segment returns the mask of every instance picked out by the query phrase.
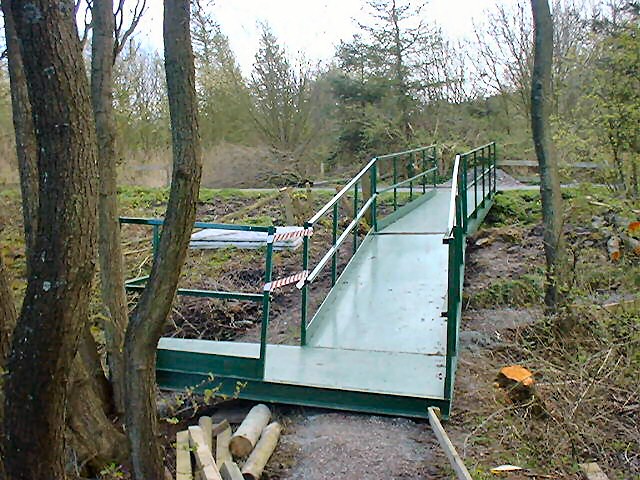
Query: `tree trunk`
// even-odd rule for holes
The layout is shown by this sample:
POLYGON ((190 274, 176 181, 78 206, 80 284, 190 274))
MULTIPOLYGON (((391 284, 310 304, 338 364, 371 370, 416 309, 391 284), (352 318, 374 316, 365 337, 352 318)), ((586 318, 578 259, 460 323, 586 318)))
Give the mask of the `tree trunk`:
POLYGON ((550 110, 551 76, 553 57, 553 23, 547 0, 531 0, 535 34, 534 64, 532 73, 531 112, 532 135, 539 166, 541 181, 540 185, 544 231, 543 238, 547 269, 545 292, 545 302, 550 311, 555 311, 559 300, 558 292, 559 268, 562 256, 562 203, 558 168, 556 159, 550 153, 549 114, 550 110))
POLYGON ((88 474, 93 476, 110 463, 126 463, 128 459, 128 449, 127 438, 111 420, 105 415, 105 405, 109 405, 111 401, 111 389, 100 364, 99 353, 95 347, 95 343, 89 329, 85 328, 74 363, 69 388, 70 393, 67 408, 69 415, 67 422, 67 429, 70 446, 74 452, 74 459, 76 463, 90 467, 88 474))
POLYGON ((67 385, 81 330, 86 319, 94 269, 97 198, 95 136, 87 81, 73 11, 66 0, 13 0, 13 17, 22 48, 25 75, 31 102, 37 145, 37 166, 39 174, 39 202, 34 247, 27 260, 30 273, 22 309, 15 331, 6 384, 4 454, 7 477, 11 479, 64 478, 64 428, 67 385))
POLYGON ((137 480, 158 479, 164 476, 163 457, 157 439, 157 425, 155 371, 156 349, 172 305, 193 226, 202 167, 198 133, 194 62, 190 39, 189 0, 165 0, 163 29, 165 49, 165 67, 171 120, 174 163, 171 190, 157 256, 154 261, 149 279, 138 304, 131 317, 125 341, 126 387, 126 424, 132 449, 134 475, 137 480))
POLYGON ((17 319, 17 313, 15 307, 13 293, 10 286, 2 255, 0 255, 0 369, 4 369, 5 363, 10 352, 11 340, 17 319))
POLYGON ((99 195, 98 210, 99 214, 98 239, 101 291, 106 320, 104 326, 108 364, 113 388, 116 410, 118 414, 124 413, 124 361, 123 357, 124 337, 128 320, 127 300, 124 285, 124 271, 118 211, 114 112, 112 99, 114 51, 114 29, 113 0, 97 0, 93 2, 92 15, 93 36, 92 40, 91 95, 96 127, 98 147, 99 195))
POLYGON ((2 0, 2 9, 4 15, 8 65, 11 89, 12 112, 15 135, 16 151, 20 176, 20 183, 22 198, 22 205, 27 257, 34 246, 37 227, 38 193, 37 146, 27 86, 19 43, 11 10, 11 0, 2 0))
MULTIPOLYGON (((2 255, 0 253, 0 369, 3 377, 6 361, 10 352, 12 337, 17 319, 17 313, 15 307, 13 293, 10 286, 8 276, 6 272, 2 255)), ((4 409, 4 389, 0 387, 0 439, 2 435, 2 425, 4 409)), ((3 464, 4 454, 4 450, 2 445, 0 445, 0 478, 4 478, 4 468, 3 464)), ((0 386, 4 383, 0 381, 0 386)))

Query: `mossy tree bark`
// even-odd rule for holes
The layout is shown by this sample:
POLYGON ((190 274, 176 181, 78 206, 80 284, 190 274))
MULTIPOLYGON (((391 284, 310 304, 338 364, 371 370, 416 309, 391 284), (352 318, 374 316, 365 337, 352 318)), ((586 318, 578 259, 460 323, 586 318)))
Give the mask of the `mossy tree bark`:
POLYGON ((16 326, 8 368, 9 372, 6 383, 4 455, 6 474, 9 479, 65 478, 64 452, 65 408, 69 375, 87 314, 94 270, 97 197, 95 135, 88 88, 72 5, 62 0, 13 0, 10 5, 20 43, 37 144, 38 194, 39 201, 34 246, 27 259, 30 274, 21 313, 16 326))
POLYGON ((172 305, 193 226, 202 167, 198 130, 194 62, 190 36, 190 0, 165 0, 163 28, 165 53, 165 67, 169 101, 173 149, 173 174, 169 199, 157 257, 155 258, 147 285, 130 319, 125 341, 126 387, 126 425, 131 445, 135 479, 140 480, 164 478, 163 458, 157 435, 158 427, 157 423, 155 371, 156 349, 172 305))
POLYGON ((115 21, 113 11, 113 0, 94 0, 92 10, 92 28, 91 97, 96 126, 98 147, 99 203, 98 244, 102 301, 104 306, 106 320, 104 326, 107 354, 116 410, 119 414, 124 412, 124 363, 123 354, 125 333, 128 321, 127 299, 124 287, 124 270, 117 199, 117 188, 115 126, 113 102, 113 66, 115 59, 115 21))
POLYGON ((531 4, 534 22, 534 62, 532 76, 531 99, 531 120, 533 140, 538 161, 541 181, 540 185, 544 231, 543 238, 547 269, 545 292, 545 302, 550 312, 556 312, 559 300, 558 289, 562 255, 562 203, 557 159, 551 153, 549 116, 551 109, 551 90, 553 55, 553 23, 548 2, 547 0, 531 0, 531 4))
MULTIPOLYGON (((11 343, 14 330, 17 319, 17 313, 15 307, 13 293, 11 289, 8 276, 4 264, 3 256, 0 253, 0 371, 3 378, 5 374, 5 364, 10 352, 11 343)), ((0 387, 0 421, 2 423, 4 406, 4 390, 0 387)), ((0 443, 0 478, 4 478, 3 453, 3 447, 0 443)), ((2 433, 2 426, 0 423, 0 436, 2 433)))

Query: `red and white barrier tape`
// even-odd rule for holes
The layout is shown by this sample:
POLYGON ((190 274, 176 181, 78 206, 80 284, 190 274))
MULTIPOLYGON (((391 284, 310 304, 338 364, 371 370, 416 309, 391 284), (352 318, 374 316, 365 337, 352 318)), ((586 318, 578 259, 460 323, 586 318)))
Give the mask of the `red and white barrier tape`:
POLYGON ((306 228, 306 229, 291 231, 290 232, 276 233, 273 238, 274 242, 308 236, 312 236, 313 232, 313 228, 306 228))
POLYGON ((291 284, 295 283, 302 282, 308 277, 309 272, 305 270, 290 276, 275 280, 264 285, 264 291, 272 291, 278 288, 291 284))

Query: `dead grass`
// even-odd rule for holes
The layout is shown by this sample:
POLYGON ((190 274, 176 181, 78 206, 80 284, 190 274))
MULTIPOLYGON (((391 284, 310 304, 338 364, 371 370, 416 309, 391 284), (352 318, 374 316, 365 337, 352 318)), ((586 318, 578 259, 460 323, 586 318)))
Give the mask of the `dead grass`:
MULTIPOLYGON (((526 296, 526 303, 517 287, 526 284, 525 292, 536 294, 536 288, 529 288, 527 277, 540 274, 543 265, 540 232, 536 225, 535 197, 524 200, 531 205, 521 205, 522 195, 505 193, 503 204, 510 207, 493 213, 496 224, 505 225, 507 216, 515 214, 520 223, 519 233, 510 226, 484 229, 473 239, 466 276, 467 307, 461 338, 466 340, 459 364, 452 424, 455 440, 477 478, 490 478, 489 468, 505 463, 515 464, 529 469, 528 473, 550 475, 554 478, 579 478, 577 463, 597 461, 611 479, 640 479, 640 400, 637 373, 640 369, 640 310, 637 302, 624 303, 616 309, 606 304, 637 294, 640 283, 640 259, 629 254, 620 263, 611 263, 607 258, 604 243, 596 231, 584 233, 593 214, 603 214, 601 205, 590 205, 583 192, 567 192, 567 236, 571 258, 567 269, 569 280, 564 295, 567 304, 556 318, 544 318, 540 295, 526 296), (543 403, 544 413, 536 415, 532 405, 525 406, 513 405, 505 391, 493 386, 498 369, 509 364, 521 364, 534 372, 537 392, 543 403)), ((599 198, 612 204, 617 213, 633 215, 629 204, 598 191, 599 198)))

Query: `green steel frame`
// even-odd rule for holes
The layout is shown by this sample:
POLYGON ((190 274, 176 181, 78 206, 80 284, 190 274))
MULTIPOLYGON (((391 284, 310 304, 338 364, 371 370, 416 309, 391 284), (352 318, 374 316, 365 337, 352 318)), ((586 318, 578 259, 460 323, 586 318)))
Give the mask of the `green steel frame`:
POLYGON ((453 396, 458 350, 458 340, 462 306, 462 292, 464 280, 465 250, 466 236, 476 229, 492 205, 497 186, 496 175, 496 146, 493 142, 456 156, 452 176, 451 197, 447 233, 443 240, 449 247, 448 262, 447 331, 447 343, 445 389, 445 396, 450 402, 443 414, 448 415, 453 396), (470 172, 473 178, 469 184, 470 172))
MULTIPOLYGON (((308 310, 309 287, 331 260, 331 285, 334 286, 338 277, 337 266, 340 248, 351 234, 353 238, 352 254, 358 250, 358 233, 363 218, 367 217, 369 228, 365 237, 378 231, 380 216, 378 211, 379 197, 388 192, 393 192, 393 211, 390 216, 411 205, 399 206, 398 197, 401 188, 408 188, 409 203, 414 202, 414 195, 421 195, 428 199, 429 190, 436 187, 438 174, 437 145, 431 145, 404 151, 375 157, 310 219, 305 223, 304 228, 313 228, 325 217, 331 214, 332 234, 332 244, 301 285, 301 313, 300 332, 301 346, 307 345, 307 331, 310 325, 308 310), (351 194, 353 198, 353 211, 349 224, 338 236, 338 207, 342 199, 346 199, 351 194), (381 170, 390 163, 392 184, 385 186, 380 185, 381 179, 381 170), (399 172, 398 163, 404 163, 406 173, 399 172), (413 190, 416 184, 420 187, 417 193, 413 190), (361 191, 362 199, 358 198, 361 191)), ((304 237, 302 267, 303 271, 308 272, 311 237, 304 237)))
MULTIPOLYGON (((434 194, 438 179, 437 146, 430 146, 375 157, 304 225, 305 229, 312 229, 322 223, 331 225, 331 244, 319 262, 310 270, 311 236, 303 236, 302 269, 306 276, 298 285, 301 291, 300 347, 307 345, 307 331, 314 318, 309 320, 309 294, 313 283, 323 269, 330 265, 331 285, 335 285, 338 278, 338 254, 347 239, 353 236, 351 253, 355 254, 371 234, 375 235, 383 222, 402 215, 434 194), (339 232, 339 205, 351 198, 354 205, 349 223, 339 232), (385 217, 380 215, 381 200, 389 199, 393 210, 385 217), (366 218, 367 228, 363 239, 359 238, 359 229, 366 218), (408 193, 408 204, 400 205, 399 193, 408 193)), ((256 302, 262 304, 262 318, 259 357, 248 357, 164 350, 158 354, 158 382, 163 388, 174 389, 194 388, 201 391, 214 385, 218 394, 237 395, 248 399, 347 409, 358 411, 424 417, 426 413, 425 399, 345 390, 336 390, 303 385, 291 385, 264 381, 268 339, 270 292, 265 288, 263 292, 228 292, 179 288, 177 294, 181 295, 256 302)), ((466 235, 476 229, 491 206, 496 189, 496 143, 491 143, 457 156, 454 163, 447 231, 442 242, 448 245, 448 267, 446 372, 444 382, 445 399, 426 399, 429 406, 438 406, 445 417, 450 413, 458 351, 458 332, 460 323, 466 235)), ((264 284, 272 281, 273 251, 275 227, 244 226, 196 222, 194 228, 265 232, 266 236, 264 284)), ((146 225, 152 227, 153 256, 157 255, 163 221, 159 219, 120 218, 122 224, 146 225)), ((143 290, 148 276, 128 280, 124 286, 130 293, 143 290)))
MULTIPOLYGON (((233 300, 248 301, 262 304, 260 352, 259 358, 255 359, 230 356, 222 359, 229 368, 241 370, 246 378, 263 379, 266 359, 266 352, 270 302, 271 302, 270 292, 265 288, 262 293, 246 292, 234 292, 178 288, 177 295, 184 296, 214 298, 225 300, 233 300)), ((274 235, 277 227, 271 226, 265 227, 257 226, 195 222, 194 228, 202 229, 262 232, 267 234, 267 239, 265 251, 265 266, 264 283, 268 283, 272 281, 274 235)), ((157 257, 161 228, 164 222, 162 219, 150 219, 126 217, 120 217, 120 224, 144 225, 152 227, 153 231, 152 241, 153 257, 157 257)), ((140 292, 144 289, 148 275, 125 281, 125 289, 130 292, 140 292)))

